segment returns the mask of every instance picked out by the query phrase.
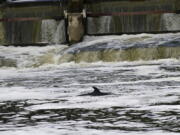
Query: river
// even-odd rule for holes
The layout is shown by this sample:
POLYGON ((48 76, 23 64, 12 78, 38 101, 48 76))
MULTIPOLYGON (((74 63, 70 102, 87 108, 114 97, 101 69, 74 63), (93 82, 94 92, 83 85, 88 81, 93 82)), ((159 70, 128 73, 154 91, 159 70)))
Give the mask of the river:
MULTIPOLYGON (((166 134, 171 135, 178 135, 180 131, 180 62, 178 53, 170 57, 162 57, 158 58, 150 57, 143 59, 145 57, 137 57, 137 60, 128 59, 121 60, 116 58, 107 61, 99 58, 90 62, 81 58, 79 61, 68 60, 62 60, 64 53, 75 51, 79 53, 76 49, 82 44, 92 50, 91 46, 102 41, 101 44, 106 43, 106 50, 114 48, 122 50, 122 43, 132 48, 132 45, 140 45, 137 43, 143 43, 144 46, 151 44, 152 49, 158 45, 167 44, 174 47, 180 45, 180 33, 175 34, 165 34, 153 35, 149 34, 131 35, 96 37, 89 37, 81 44, 73 46, 69 48, 65 45, 51 45, 43 47, 15 47, 11 46, 7 47, 1 46, 0 49, 0 135, 65 135, 69 134, 80 135, 113 135, 117 134, 126 135, 139 135, 143 134, 152 135, 162 135, 166 134), (110 92, 110 95, 94 97, 92 96, 79 96, 93 91, 92 86, 96 86, 103 92, 110 92), (115 46, 109 47, 110 44, 116 44, 115 46)), ((79 50, 88 50, 81 47, 79 50)))

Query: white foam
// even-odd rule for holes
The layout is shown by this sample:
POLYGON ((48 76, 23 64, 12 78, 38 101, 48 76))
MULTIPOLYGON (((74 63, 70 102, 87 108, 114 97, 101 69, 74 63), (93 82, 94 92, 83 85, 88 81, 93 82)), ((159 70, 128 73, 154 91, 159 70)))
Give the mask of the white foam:
MULTIPOLYGON (((163 134, 170 135, 178 135, 179 133, 166 132, 162 131, 147 131, 141 132, 143 131, 135 132, 137 131, 132 132, 128 132, 119 130, 104 130, 92 129, 82 128, 84 127, 77 128, 75 124, 74 127, 70 129, 65 124, 64 126, 56 124, 49 124, 48 126, 42 123, 41 125, 36 126, 32 127, 22 128, 18 130, 17 129, 12 131, 3 131, 2 130, 1 135, 36 135, 50 135, 48 134, 55 135, 60 135, 58 134, 65 135, 69 134, 74 135, 85 135, 83 134, 90 135, 97 135, 101 134, 106 135, 120 135, 118 134, 125 135, 145 135, 143 134, 150 135, 165 135, 163 134)), ((80 122, 76 122, 77 126, 79 123, 80 122)))
MULTIPOLYGON (((125 35, 117 36, 113 35, 111 36, 91 37, 85 37, 84 41, 75 45, 73 45, 69 47, 65 45, 51 45, 43 47, 31 47, 33 46, 25 47, 16 47, 10 46, 8 47, 0 46, 0 57, 7 59, 13 60, 16 64, 17 68, 29 68, 42 66, 46 65, 51 66, 56 66, 60 63, 58 61, 63 54, 67 53, 72 52, 81 48, 87 47, 95 45, 101 43, 107 43, 107 44, 104 49, 108 48, 115 49, 120 49, 123 47, 130 47, 135 45, 133 44, 142 44, 144 48, 150 45, 155 46, 165 42, 172 41, 177 38, 180 37, 180 33, 173 34, 169 33, 167 34, 145 34, 129 35, 123 34, 125 35)), ((66 64, 62 63, 61 66, 65 65, 68 66, 67 62, 66 64)), ((63 22, 60 22, 59 26, 60 28, 63 22)), ((58 41, 57 37, 55 37, 57 41, 55 42, 59 42, 58 41)), ((72 63, 68 65, 70 65, 71 67, 72 63)), ((59 32, 58 29, 57 32, 59 32)))
POLYGON ((52 46, 38 47, 31 46, 27 47, 8 47, 0 46, 0 56, 5 58, 14 60, 16 62, 16 66, 19 68, 22 68, 33 67, 33 65, 38 65, 39 63, 44 61, 45 65, 46 63, 46 58, 47 60, 47 65, 49 61, 55 61, 51 64, 56 64, 56 57, 59 57, 60 52, 68 46, 62 45, 50 45, 52 46), (48 62, 48 58, 53 60, 49 60, 48 62))
POLYGON ((80 49, 78 48, 82 48, 95 45, 101 43, 109 43, 106 46, 107 50, 109 48, 117 48, 119 49, 123 47, 130 47, 134 45, 135 43, 139 44, 143 43, 143 47, 145 47, 150 46, 150 42, 152 47, 153 46, 154 47, 160 44, 174 39, 180 36, 180 33, 176 33, 160 34, 147 34, 143 33, 141 34, 133 35, 129 35, 125 34, 120 36, 115 35, 109 36, 91 37, 88 37, 90 36, 85 37, 84 41, 75 45, 74 45, 67 49, 64 53, 75 52, 73 51, 80 49))
POLYGON ((7 101, 20 100, 35 99, 51 99, 55 96, 51 95, 51 91, 47 91, 46 89, 46 92, 43 88, 41 89, 29 89, 22 87, 9 87, 11 88, 5 87, 3 88, 2 86, 0 89, 0 101, 7 101))
MULTIPOLYGON (((123 118, 126 117, 123 113, 130 110, 140 111, 145 110, 152 112, 154 114, 162 113, 165 111, 174 111, 179 113, 180 106, 172 103, 179 101, 179 85, 158 85, 158 83, 168 82, 172 83, 176 81, 179 82, 180 78, 179 72, 169 72, 158 68, 162 65, 169 65, 178 64, 180 60, 174 59, 165 59, 167 60, 128 62, 106 63, 102 62, 94 63, 82 63, 78 64, 74 63, 68 63, 57 66, 46 66, 32 69, 0 68, 0 80, 1 84, 0 91, 0 100, 1 104, 5 104, 8 101, 14 101, 25 100, 29 107, 24 107, 25 111, 21 113, 31 112, 41 110, 47 110, 51 112, 55 109, 75 109, 79 108, 93 110, 103 109, 105 108, 110 111, 115 107, 120 107, 119 116, 123 118), (25 85, 18 84, 18 79, 28 78, 30 85, 34 83, 30 81, 39 77, 45 77, 47 80, 53 78, 52 80, 58 77, 62 78, 64 80, 59 82, 58 88, 49 86, 41 87, 35 85, 32 89, 25 85), (105 92, 112 92, 112 95, 98 97, 84 96, 78 96, 81 94, 90 92, 94 89, 90 88, 94 85, 97 86, 105 92), (120 74, 126 76, 126 75, 145 76, 152 76, 152 78, 135 80, 119 80, 118 76, 116 76, 119 71, 124 71, 120 74), (92 74, 95 77, 109 77, 110 82, 103 81, 98 79, 94 82, 92 78, 92 74), (5 83, 13 83, 10 81, 17 79, 17 87, 13 86, 9 87, 5 83), (104 76, 104 73, 111 73, 111 76, 104 76), (155 81, 155 85, 145 85, 150 84, 155 81), (163 77, 163 75, 167 75, 167 77, 163 77), (88 79, 92 79, 89 82, 88 79)), ((164 134, 175 135, 179 133, 171 133, 151 128, 149 128, 154 131, 147 131, 143 132, 114 130, 112 128, 124 127, 131 128, 135 127, 139 129, 143 128, 146 129, 149 125, 142 122, 120 121, 113 123, 107 122, 105 117, 104 123, 98 122, 94 122, 83 120, 77 121, 67 120, 52 123, 48 122, 37 122, 35 126, 23 125, 26 127, 16 127, 15 123, 1 124, 0 130, 5 130, 0 132, 1 135, 33 135, 31 134, 44 135, 75 134, 101 134, 114 135, 118 134, 131 135, 140 135, 149 134, 162 135, 164 134), (107 130, 99 129, 88 129, 87 126, 102 127, 111 127, 107 130)), ((52 114, 44 114, 40 115, 36 115, 32 116, 32 119, 49 119, 52 114)), ((157 120, 165 119, 167 117, 156 117, 157 120)), ((17 118, 12 120, 17 120, 22 119, 17 116, 17 118)), ((81 115, 90 115, 88 112, 81 115)), ((51 82, 53 86, 55 82, 51 82)))

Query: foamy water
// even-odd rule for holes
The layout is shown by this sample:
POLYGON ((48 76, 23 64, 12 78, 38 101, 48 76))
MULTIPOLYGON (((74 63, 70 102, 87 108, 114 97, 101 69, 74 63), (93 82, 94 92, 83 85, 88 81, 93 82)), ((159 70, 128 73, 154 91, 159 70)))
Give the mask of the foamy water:
MULTIPOLYGON (((0 135, 26 135, 39 134, 37 135, 81 134, 96 135, 105 134, 109 135, 120 134, 136 135, 147 134, 164 135, 162 134, 175 135, 180 133, 180 118, 180 63, 179 59, 171 58, 147 61, 141 60, 136 61, 106 62, 99 61, 94 63, 87 63, 83 62, 77 63, 72 62, 59 64, 57 60, 61 57, 61 53, 67 46, 47 46, 45 47, 0 47, 1 57, 8 59, 15 60, 17 66, 1 66, 0 71, 0 135), (111 92, 111 95, 98 97, 84 96, 78 96, 93 91, 92 86, 96 86, 104 92, 111 92), (44 58, 45 54, 49 57, 39 64, 40 58, 44 58)), ((93 43, 97 37, 93 37, 84 42, 93 43)), ((112 36, 111 38, 121 38, 112 36)), ((167 37, 172 34, 166 35, 167 37)))

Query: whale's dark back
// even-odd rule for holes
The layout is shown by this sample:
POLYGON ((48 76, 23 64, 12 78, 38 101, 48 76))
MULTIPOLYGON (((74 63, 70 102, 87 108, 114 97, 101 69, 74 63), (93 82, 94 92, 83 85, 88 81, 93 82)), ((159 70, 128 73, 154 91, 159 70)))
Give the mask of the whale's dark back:
POLYGON ((105 93, 100 91, 100 89, 94 86, 92 87, 94 90, 94 91, 90 93, 84 94, 79 95, 81 96, 102 96, 112 94, 110 93, 105 93))
POLYGON ((93 86, 94 91, 90 94, 93 96, 98 96, 109 95, 111 93, 105 93, 100 91, 100 89, 96 88, 98 87, 93 86))

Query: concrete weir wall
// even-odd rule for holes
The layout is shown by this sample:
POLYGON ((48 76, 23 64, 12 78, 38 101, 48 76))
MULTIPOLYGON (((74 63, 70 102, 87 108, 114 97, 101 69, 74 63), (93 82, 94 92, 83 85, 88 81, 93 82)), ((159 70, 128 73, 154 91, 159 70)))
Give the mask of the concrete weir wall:
MULTIPOLYGON (((0 44, 4 44, 5 42, 5 31, 3 23, 4 22, 0 22, 0 44)), ((3 18, 3 11, 1 7, 0 10, 0 18, 3 18)))
POLYGON ((96 2, 92 3, 92 0, 88 0, 89 2, 90 3, 86 5, 87 12, 90 12, 94 14, 113 13, 124 13, 124 15, 107 16, 89 17, 87 23, 88 21, 87 28, 88 34, 98 34, 111 33, 109 34, 118 33, 134 33, 149 32, 147 33, 153 32, 178 31, 180 30, 180 25, 178 25, 180 20, 180 16, 179 14, 171 13, 167 13, 173 11, 180 10, 180 1, 178 0, 117 0, 111 1, 109 0, 96 2), (177 24, 176 28, 172 27, 175 25, 177 24), (162 12, 163 13, 158 13, 158 12, 162 12), (135 14, 132 13, 134 12, 135 14))
MULTIPOLYGON (((113 34, 132 33, 161 32, 176 31, 180 31, 180 14, 172 13, 172 11, 176 11, 180 10, 180 0, 83 0, 83 7, 86 11, 87 15, 85 27, 85 34, 93 35, 104 34, 113 34), (110 13, 127 13, 129 14, 111 16, 110 13), (134 12, 148 12, 147 14, 130 14, 134 12), (157 13, 153 11, 163 11, 165 13, 157 13), (152 11, 155 13, 148 13, 152 11), (99 16, 101 14, 104 16, 99 16)), ((66 34, 65 21, 62 17, 64 16, 64 10, 68 10, 68 4, 66 0, 65 3, 53 2, 38 3, 24 4, 19 4, 5 5, 0 8, 0 18, 6 18, 10 19, 17 18, 40 18, 26 21, 6 21, 0 22, 0 44, 27 44, 48 43, 53 44, 66 42, 66 34)))
POLYGON ((21 21, 7 21, 3 22, 3 25, 5 30, 4 37, 6 41, 6 44, 24 44, 49 43, 64 42, 62 38, 59 42, 57 38, 55 40, 55 36, 58 38, 62 36, 57 37, 58 36, 54 33, 60 34, 64 32, 61 32, 61 33, 57 30, 59 25, 62 21, 53 19, 59 16, 62 16, 63 12, 62 13, 63 9, 62 6, 59 5, 59 3, 45 3, 37 4, 33 3, 35 4, 23 4, 9 5, 5 6, 4 10, 3 11, 3 18, 13 19, 14 18, 27 18, 25 19, 32 18, 32 19, 33 20, 21 21), (54 36, 54 39, 50 38, 54 36))

